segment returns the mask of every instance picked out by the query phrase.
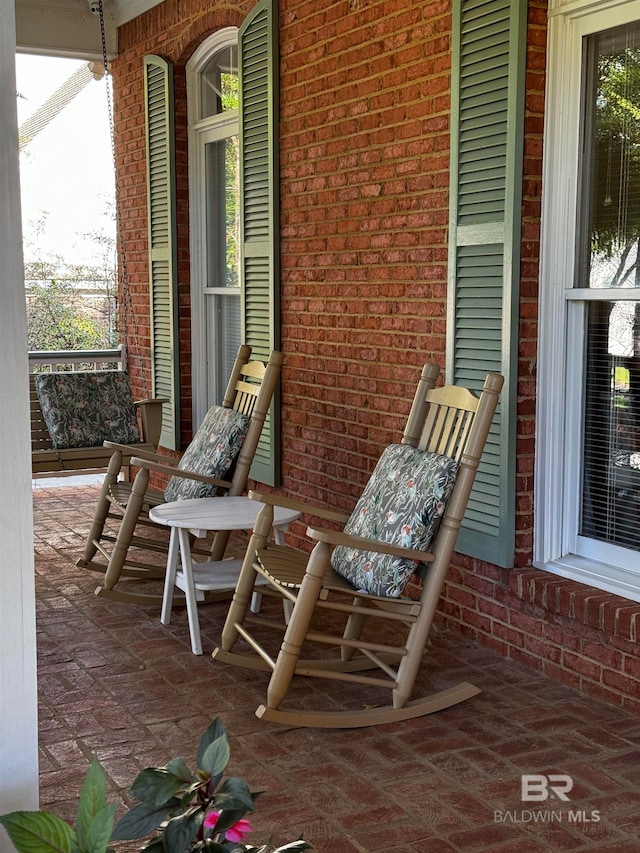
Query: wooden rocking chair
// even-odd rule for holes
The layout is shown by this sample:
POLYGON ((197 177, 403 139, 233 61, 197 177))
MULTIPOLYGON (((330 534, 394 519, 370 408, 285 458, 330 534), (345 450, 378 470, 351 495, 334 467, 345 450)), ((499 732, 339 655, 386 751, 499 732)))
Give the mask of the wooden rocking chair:
MULTIPOLYGON (((161 604, 163 591, 153 594, 137 589, 131 583, 117 586, 122 578, 159 579, 164 577, 168 548, 161 538, 135 534, 139 524, 159 530, 163 529, 149 519, 149 509, 169 501, 216 495, 238 496, 245 492, 251 466, 269 407, 277 384, 282 362, 282 353, 273 351, 266 365, 259 361, 249 361, 251 348, 243 344, 238 352, 222 405, 211 409, 179 462, 155 453, 140 453, 127 446, 109 443, 113 451, 83 555, 77 562, 77 566, 104 573, 104 584, 96 589, 95 594, 116 600, 141 604, 161 604), (131 463, 139 469, 132 484, 118 479, 124 459, 131 454, 131 463), (167 489, 163 492, 148 486, 151 470, 171 476, 167 489), (133 548, 161 555, 155 562, 130 558, 129 551, 133 548), (108 520, 119 523, 117 534, 104 531, 108 520), (215 453, 216 447, 222 447, 222 452, 215 453)), ((209 559, 222 560, 230 531, 220 531, 214 535, 209 559)))
MULTIPOLYGON (((438 367, 425 365, 401 444, 387 447, 343 532, 313 527, 306 534, 317 543, 310 554, 268 541, 274 504, 297 509, 334 522, 344 515, 266 494, 249 493, 265 505, 256 522, 222 634, 221 644, 213 653, 214 659, 272 672, 265 703, 256 710, 257 717, 292 725, 326 727, 358 727, 407 719, 441 710, 480 692, 467 682, 418 699, 410 699, 454 546, 503 383, 501 375, 488 373, 481 396, 457 385, 434 389, 438 367), (296 691, 289 692, 295 674, 392 690, 392 703, 381 707, 358 707, 354 710, 310 710, 296 706, 296 691), (284 600, 290 608, 290 621, 249 613, 249 601, 258 575, 269 583, 259 591, 284 600), (419 564, 427 569, 420 600, 401 597, 406 582, 419 564), (267 645, 271 627, 279 632, 274 654, 267 645), (249 644, 249 651, 233 649, 240 637, 249 644), (361 671, 378 667, 380 675, 363 675, 361 671), (327 645, 340 654, 324 659, 327 645), (393 631, 402 633, 402 640, 386 638, 393 631), (339 618, 344 628, 333 627, 339 618)), ((325 709, 329 697, 316 693, 325 709)), ((314 696, 307 694, 302 701, 311 702, 314 696)))

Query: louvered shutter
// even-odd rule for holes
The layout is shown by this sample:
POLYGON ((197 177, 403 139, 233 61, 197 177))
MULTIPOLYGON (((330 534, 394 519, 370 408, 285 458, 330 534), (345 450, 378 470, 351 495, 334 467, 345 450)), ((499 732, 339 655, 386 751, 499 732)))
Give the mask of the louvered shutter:
POLYGON ((166 397, 170 401, 163 406, 163 419, 160 445, 171 449, 180 449, 178 317, 176 234, 176 195, 173 94, 173 70, 171 65, 158 56, 144 56, 144 69, 146 120, 148 226, 150 293, 152 390, 155 397, 166 397))
MULTIPOLYGON (((253 9, 244 22, 239 32, 240 120, 240 161, 242 206, 241 229, 241 247, 243 316, 243 341, 252 347, 252 356, 267 361, 271 349, 280 349, 279 330, 279 188, 278 149, 278 33, 277 0, 262 0, 253 9)), ((280 454, 279 394, 277 390, 264 428, 251 471, 251 477, 263 483, 277 485, 279 478, 280 454)))
POLYGON ((447 372, 448 380, 480 390, 487 371, 496 371, 505 375, 505 385, 456 547, 459 552, 506 567, 513 567, 515 543, 515 455, 519 277, 522 177, 524 74, 526 39, 526 1, 514 0, 455 0, 453 45, 451 175, 447 372))

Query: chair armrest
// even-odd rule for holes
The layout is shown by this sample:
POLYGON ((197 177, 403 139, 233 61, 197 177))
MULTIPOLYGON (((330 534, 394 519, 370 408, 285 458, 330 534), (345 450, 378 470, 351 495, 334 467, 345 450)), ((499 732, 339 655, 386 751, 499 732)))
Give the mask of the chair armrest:
POLYGON ((164 458, 150 451, 135 445, 128 445, 106 440, 102 443, 104 447, 115 451, 118 450, 127 456, 134 456, 132 455, 154 458, 164 458))
POLYGON ((137 407, 149 405, 162 404, 169 402, 169 398, 145 398, 147 399, 138 400, 134 401, 134 406, 137 407))
POLYGON ((309 527, 306 534, 313 539, 336 545, 342 545, 360 550, 372 551, 393 556, 402 557, 420 562, 431 562, 435 561, 435 555, 425 551, 410 549, 404 547, 356 536, 342 532, 309 527))
POLYGON ((134 406, 140 409, 140 416, 142 428, 142 436, 144 441, 157 447, 159 443, 162 429, 162 406, 165 402, 169 402, 168 398, 157 398, 153 399, 147 399, 134 402, 134 406))
POLYGON ((227 489, 231 488, 232 483, 228 481, 224 481, 211 477, 178 468, 174 465, 148 460, 141 457, 132 457, 131 462, 134 466, 169 475, 170 476, 175 476, 216 486, 220 488, 227 489))
POLYGON ((268 493, 263 493, 253 490, 249 490, 248 495, 251 499, 266 504, 287 508, 304 514, 311 515, 344 524, 348 521, 350 515, 339 511, 336 511, 295 500, 268 493))

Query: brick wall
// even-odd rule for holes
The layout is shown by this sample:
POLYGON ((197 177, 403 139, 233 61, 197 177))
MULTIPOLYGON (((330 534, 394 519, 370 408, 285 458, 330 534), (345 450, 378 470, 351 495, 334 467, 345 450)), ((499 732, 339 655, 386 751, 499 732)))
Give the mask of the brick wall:
POLYGON ((285 354, 283 377, 283 487, 289 492, 321 500, 338 491, 341 505, 351 506, 388 437, 400 433, 422 364, 427 360, 444 361, 447 260, 450 35, 451 19, 448 2, 348 2, 321 4, 285 0, 281 4, 281 75, 282 332, 285 354))
POLYGON ((197 46, 210 34, 224 27, 239 26, 253 4, 253 0, 239 0, 217 9, 197 0, 178 4, 165 2, 119 29, 119 55, 112 63, 114 86, 114 120, 116 157, 118 165, 119 232, 122 237, 128 286, 120 295, 121 321, 129 356, 128 363, 134 391, 144 397, 151 393, 149 280, 148 261, 144 92, 142 58, 147 54, 157 54, 174 65, 176 139, 178 276, 181 404, 181 423, 183 439, 187 442, 191 435, 191 337, 188 172, 186 82, 186 63, 197 46))
POLYGON ((640 667, 636 634, 640 626, 640 605, 573 581, 529 569, 533 545, 533 487, 535 440, 535 387, 537 348, 538 289, 546 39, 546 3, 535 0, 529 4, 526 85, 522 237, 521 252, 519 368, 518 397, 516 568, 510 571, 457 555, 447 578, 439 609, 438 624, 463 634, 522 665, 544 673, 593 696, 635 710, 640 710, 640 667))
MULTIPOLYGON (((283 493, 351 508, 389 436, 400 436, 421 365, 429 359, 444 365, 447 259, 451 9, 448 0, 280 0, 281 98, 281 263, 283 367, 283 493)), ((516 570, 510 572, 460 556, 455 558, 441 601, 438 624, 452 628, 518 662, 612 702, 634 706, 640 694, 640 667, 635 649, 638 605, 529 568, 532 554, 536 357, 546 22, 546 3, 532 0, 529 7, 524 163, 518 401, 516 570)), ((184 435, 190 434, 190 333, 185 65, 196 46, 218 27, 240 24, 253 2, 228 2, 222 10, 212 10, 200 0, 175 4, 166 2, 120 30, 121 56, 114 62, 118 159, 121 165, 121 216, 136 332, 132 331, 127 299, 123 304, 134 384, 142 393, 149 386, 149 351, 144 130, 141 57, 156 52, 175 63, 177 100, 178 212, 182 413, 184 435)), ((294 533, 300 544, 305 527, 300 524, 294 533)))
POLYGON ((597 698, 640 712, 640 661, 638 655, 638 636, 640 632, 640 604, 581 584, 532 569, 506 571, 490 566, 473 565, 458 559, 448 575, 437 624, 453 629, 528 668, 534 669, 597 698))

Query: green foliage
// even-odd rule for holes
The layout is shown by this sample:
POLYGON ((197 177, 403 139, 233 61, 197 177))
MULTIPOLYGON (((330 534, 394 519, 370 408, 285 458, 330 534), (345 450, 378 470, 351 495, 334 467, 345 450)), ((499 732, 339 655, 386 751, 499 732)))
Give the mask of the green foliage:
POLYGON ((220 78, 222 107, 223 111, 236 110, 239 108, 239 79, 237 73, 221 73, 220 78))
POLYGON ((32 286, 27 296, 28 344, 30 350, 74 350, 106 348, 114 345, 115 330, 112 323, 106 322, 99 312, 91 311, 73 281, 58 281, 53 279, 46 282, 32 286))
POLYGON ((0 823, 5 829, 19 853, 107 853, 109 840, 113 829, 116 808, 116 804, 108 806, 106 802, 106 780, 103 768, 95 758, 85 778, 81 791, 76 822, 76 830, 56 815, 46 812, 19 811, 0 816, 0 823))
POLYGON ((114 853, 109 843, 148 838, 141 849, 149 853, 188 853, 193 850, 211 853, 300 853, 313 848, 302 840, 291 842, 272 851, 268 844, 257 847, 243 844, 242 837, 253 829, 243 816, 253 811, 258 792, 251 792, 243 780, 231 777, 222 781, 222 775, 229 759, 228 739, 220 721, 216 718, 202 736, 197 753, 197 770, 193 774, 182 759, 176 757, 163 767, 145 769, 138 774, 129 792, 138 802, 113 827, 117 804, 108 805, 105 773, 99 761, 94 759, 81 788, 75 829, 52 813, 19 811, 0 816, 0 825, 4 826, 19 853, 114 853))
POLYGON ((621 286, 618 280, 627 266, 629 256, 640 238, 640 210, 636 202, 640 191, 640 52, 637 48, 621 48, 614 52, 601 54, 598 58, 594 124, 595 134, 592 173, 591 251, 596 256, 617 261, 618 271, 609 286, 621 286))
POLYGON ((70 264, 62 256, 42 252, 38 245, 38 235, 44 233, 46 226, 46 213, 39 223, 30 226, 35 230, 36 243, 25 238, 25 259, 24 272, 27 309, 29 350, 46 350, 112 348, 118 344, 117 300, 117 266, 114 240, 102 233, 96 232, 88 234, 96 248, 96 262, 90 265, 70 264))

